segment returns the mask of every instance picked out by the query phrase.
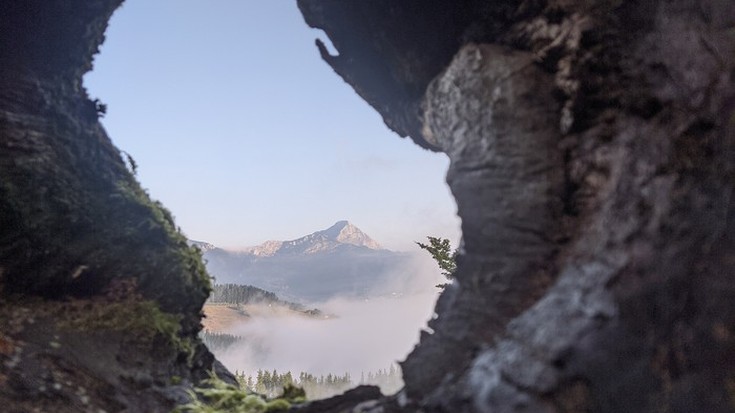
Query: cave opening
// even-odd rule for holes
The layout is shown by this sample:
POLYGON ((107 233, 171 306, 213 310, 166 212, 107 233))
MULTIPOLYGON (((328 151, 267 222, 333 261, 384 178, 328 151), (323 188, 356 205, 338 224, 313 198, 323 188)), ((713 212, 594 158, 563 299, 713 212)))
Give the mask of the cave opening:
MULTIPOLYGON (((298 382, 312 375, 318 381, 332 381, 339 392, 357 384, 378 384, 378 377, 395 377, 397 365, 412 349, 433 309, 443 278, 432 259, 414 243, 430 236, 445 238, 457 247, 460 235, 455 203, 443 180, 449 162, 445 155, 418 149, 410 140, 397 138, 368 105, 323 62, 313 42, 316 36, 327 42, 326 36, 306 26, 294 2, 229 2, 207 5, 192 1, 169 1, 147 4, 140 0, 128 0, 113 16, 100 52, 84 81, 90 97, 105 106, 103 125, 144 187, 172 212, 185 235, 203 251, 210 274, 215 277, 215 296, 205 305, 204 338, 216 356, 255 390, 272 392, 257 385, 264 374, 298 382), (256 289, 239 290, 224 284, 247 285, 256 289), (336 258, 313 262, 321 252, 336 258), (311 243, 309 248, 297 249, 299 243, 311 243), (298 279, 308 272, 309 281, 298 279)), ((401 387, 400 377, 383 386, 386 393, 401 387)), ((313 391, 312 398, 326 397, 337 391, 313 391)))
MULTIPOLYGON (((447 175, 463 224, 456 283, 441 294, 430 328, 402 365, 405 389, 391 398, 366 385, 329 400, 302 404, 303 397, 288 398, 298 412, 587 412, 732 412, 735 310, 732 144, 734 137, 735 10, 724 0, 636 1, 462 1, 449 7, 441 0, 342 2, 338 0, 297 0, 306 22, 329 33, 340 56, 318 49, 322 58, 399 133, 426 147, 438 147, 452 159, 447 175)), ((308 120, 333 128, 350 113, 348 101, 318 104, 330 91, 313 78, 292 83, 312 85, 311 98, 289 107, 294 89, 285 75, 308 73, 309 62, 281 45, 272 31, 250 33, 263 50, 248 45, 248 64, 275 62, 261 77, 222 58, 247 45, 226 46, 206 34, 247 39, 225 21, 254 17, 253 27, 270 19, 266 13, 244 13, 231 4, 225 17, 211 19, 216 7, 186 13, 183 2, 146 4, 145 19, 133 21, 131 34, 116 36, 114 26, 104 57, 116 56, 111 45, 124 37, 123 46, 149 55, 121 55, 111 67, 138 73, 147 83, 118 74, 110 77, 143 113, 133 117, 113 92, 88 79, 93 101, 81 86, 112 14, 124 0, 30 0, 0 4, 0 194, 0 403, 6 410, 62 412, 213 410, 189 396, 215 372, 234 381, 197 337, 211 282, 198 251, 176 226, 171 214, 142 189, 135 175, 179 217, 179 223, 202 249, 217 250, 204 241, 224 242, 201 233, 188 220, 186 210, 211 197, 206 191, 224 182, 223 194, 249 194, 235 217, 271 217, 295 226, 280 211, 308 210, 313 197, 321 214, 333 205, 315 189, 328 190, 376 209, 385 223, 402 195, 423 200, 411 190, 431 175, 403 159, 398 164, 423 177, 407 188, 387 165, 367 169, 394 177, 377 181, 398 195, 368 196, 372 187, 361 180, 342 191, 328 178, 347 178, 357 163, 339 143, 320 144, 328 131, 308 132, 308 120), (281 172, 294 185, 281 191, 293 198, 280 204, 257 187, 260 174, 223 170, 225 157, 211 156, 219 147, 241 165, 268 172, 269 185, 281 172), (143 30, 174 20, 193 61, 172 63, 181 42, 156 42, 176 30, 143 30), (275 105, 261 98, 249 109, 224 98, 253 92, 263 85, 262 96, 276 95, 275 105), (310 170, 329 166, 336 152, 348 167, 309 179, 310 170), (165 194, 179 185, 186 190, 183 208, 165 194), (151 157, 156 143, 169 158, 188 161, 180 170, 166 157, 151 157), (173 178, 156 185, 154 166, 166 169, 173 178), (101 116, 126 153, 114 146, 100 122, 101 116), (157 120, 171 114, 167 122, 134 128, 141 119, 157 120), (286 167, 304 159, 312 162, 295 173, 286 167), (234 72, 212 70, 197 64, 214 62, 234 72), (260 204, 270 207, 261 216, 245 208, 260 204), (275 134, 276 126, 297 128, 285 137, 275 134), (230 119, 241 119, 235 134, 225 128, 230 119), (239 76, 251 80, 251 89, 239 90, 239 76), (274 141, 277 162, 263 155, 274 141), (138 149, 125 136, 150 141, 138 149), (302 148, 285 138, 310 139, 302 148)), ((339 212, 308 240, 349 239, 366 247, 378 243, 344 219, 350 219, 387 246, 393 245, 363 217, 339 212)), ((238 231, 238 220, 207 207, 209 222, 222 221, 240 236, 295 238, 262 231, 251 222, 238 231)), ((269 400, 228 387, 227 391, 250 399, 256 411, 289 410, 289 400, 269 400)), ((347 122, 337 136, 371 135, 369 148, 380 147, 369 127, 347 122)), ((309 242, 260 243, 258 259, 284 247, 292 252, 309 242)), ((291 339, 302 360, 313 359, 303 340, 291 339)), ((355 342, 332 341, 364 360, 355 342)), ((283 305, 305 318, 331 315, 283 305)), ((302 23, 273 27, 279 36, 302 23)), ((223 208, 231 203, 219 198, 212 205, 223 208)), ((332 285, 310 279, 306 286, 332 285)))

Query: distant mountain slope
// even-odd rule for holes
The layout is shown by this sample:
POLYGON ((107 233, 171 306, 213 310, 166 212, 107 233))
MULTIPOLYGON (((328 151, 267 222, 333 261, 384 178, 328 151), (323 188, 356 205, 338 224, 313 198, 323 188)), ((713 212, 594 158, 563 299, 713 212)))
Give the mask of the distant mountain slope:
POLYGON ((324 230, 318 231, 300 238, 289 241, 268 241, 258 246, 247 248, 243 251, 261 257, 278 255, 279 254, 313 254, 326 252, 340 247, 344 245, 351 245, 359 247, 363 247, 374 250, 379 250, 383 249, 379 244, 358 228, 346 220, 344 221, 339 221, 329 228, 324 230))
POLYGON ((308 310, 304 305, 280 299, 275 293, 268 291, 249 285, 227 284, 215 284, 212 289, 212 292, 206 304, 223 304, 246 305, 264 305, 282 307, 295 311, 304 312, 318 312, 318 310, 308 310))
POLYGON ((340 221, 328 228, 291 241, 269 241, 258 246, 235 252, 217 248, 202 249, 208 270, 218 283, 248 284, 273 292, 286 299, 309 302, 322 301, 338 295, 365 296, 386 284, 407 265, 408 255, 383 249, 377 242, 348 221, 340 221))
POLYGON ((276 294, 250 285, 224 284, 214 284, 207 303, 212 304, 216 303, 233 304, 289 304, 280 300, 276 294))
POLYGON ((228 333, 229 328, 248 321, 252 317, 257 317, 269 314, 285 314, 309 317, 320 317, 324 315, 317 309, 308 309, 304 305, 282 300, 274 293, 249 285, 221 284, 215 284, 211 294, 203 309, 205 316, 202 322, 205 330, 211 333, 228 333))

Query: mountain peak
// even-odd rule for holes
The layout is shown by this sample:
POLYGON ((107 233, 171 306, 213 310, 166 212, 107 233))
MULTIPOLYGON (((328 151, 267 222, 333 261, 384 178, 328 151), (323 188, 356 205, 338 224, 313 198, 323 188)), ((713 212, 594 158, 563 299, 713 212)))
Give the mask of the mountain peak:
POLYGON ((339 243, 365 247, 372 249, 383 249, 380 245, 357 227, 346 220, 342 220, 337 222, 329 228, 323 231, 320 231, 314 234, 321 233, 331 240, 339 243))
POLYGON ((330 227, 326 229, 321 231, 317 231, 317 233, 321 233, 331 238, 336 239, 341 232, 347 228, 352 227, 356 228, 349 221, 345 220, 340 220, 342 221, 338 221, 330 227))
POLYGON ((318 231, 300 238, 288 241, 269 241, 263 244, 245 249, 244 252, 258 256, 265 257, 283 253, 295 253, 310 254, 330 251, 346 244, 376 250, 384 249, 375 241, 353 224, 346 220, 341 220, 324 230, 318 231))

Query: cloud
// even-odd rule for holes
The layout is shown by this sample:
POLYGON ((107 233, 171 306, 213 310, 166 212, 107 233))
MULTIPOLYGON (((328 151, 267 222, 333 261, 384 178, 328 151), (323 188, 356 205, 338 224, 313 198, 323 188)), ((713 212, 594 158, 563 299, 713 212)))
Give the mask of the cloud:
POLYGON ((244 337, 243 341, 218 354, 218 358, 230 369, 252 373, 259 369, 283 372, 290 371, 295 375, 302 371, 317 375, 350 373, 355 381, 359 380, 361 372, 366 373, 388 368, 391 364, 404 359, 418 341, 420 331, 432 316, 439 290, 434 285, 441 280, 436 269, 429 267, 430 261, 416 257, 413 270, 393 276, 395 285, 381 285, 370 299, 353 299, 339 298, 317 305, 326 314, 334 314, 333 318, 310 318, 279 313, 266 313, 234 327, 228 333, 244 337))

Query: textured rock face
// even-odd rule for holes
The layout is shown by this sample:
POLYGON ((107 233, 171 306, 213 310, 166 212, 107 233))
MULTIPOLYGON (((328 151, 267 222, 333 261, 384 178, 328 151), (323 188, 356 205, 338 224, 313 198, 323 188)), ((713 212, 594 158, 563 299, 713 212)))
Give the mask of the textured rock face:
POLYGON ((149 199, 124 164, 120 153, 112 144, 98 121, 98 103, 90 101, 81 85, 81 76, 91 68, 91 59, 102 39, 107 20, 121 1, 110 1, 87 4, 83 2, 50 1, 42 2, 7 3, 2 6, 2 25, 13 36, 3 36, 0 57, 5 63, 0 70, 0 144, 3 148, 0 165, 0 265, 3 269, 4 289, 12 293, 30 293, 48 297, 67 295, 83 296, 102 292, 112 280, 123 277, 133 277, 146 298, 155 299, 168 311, 195 314, 188 321, 190 329, 198 325, 197 312, 208 293, 208 280, 197 253, 188 247, 167 211, 149 199))
POLYGON ((556 125, 557 102, 552 97, 551 76, 535 65, 532 54, 489 45, 468 45, 460 50, 445 72, 430 85, 426 95, 424 135, 449 155, 452 162, 447 178, 458 204, 458 211, 463 220, 464 258, 462 262, 464 288, 453 288, 448 293, 456 303, 451 313, 439 319, 434 326, 435 334, 404 363, 407 372, 420 371, 407 386, 415 390, 438 385, 447 371, 470 362, 473 349, 482 344, 490 345, 510 319, 529 306, 549 282, 549 269, 543 267, 555 251, 554 239, 558 233, 561 204, 563 169, 561 156, 555 149, 560 134, 556 125), (451 357, 433 357, 439 354, 447 354, 446 347, 452 347, 451 357), (426 357, 437 360, 430 366, 425 364, 426 357))
POLYGON ((147 198, 97 120, 104 108, 97 102, 90 101, 81 85, 82 75, 91 68, 91 59, 102 40, 107 21, 121 0, 94 1, 38 0, 0 4, 0 184, 0 404, 14 411, 147 411, 167 411, 183 394, 183 388, 170 388, 172 377, 185 384, 204 376, 213 366, 213 357, 197 340, 201 307, 209 292, 209 280, 197 251, 189 247, 165 208, 147 198))
POLYGON ((399 134, 409 134, 418 144, 446 152, 452 161, 447 179, 457 200, 465 236, 455 284, 441 296, 431 328, 403 365, 406 390, 399 398, 380 401, 386 411, 461 412, 725 412, 735 410, 733 383, 735 301, 732 228, 733 146, 735 119, 735 11, 727 1, 600 1, 454 2, 451 12, 431 2, 369 2, 358 12, 336 0, 299 0, 307 24, 324 29, 337 49, 337 56, 324 55, 326 61, 374 107, 399 134), (396 63, 409 56, 421 69, 396 63))

